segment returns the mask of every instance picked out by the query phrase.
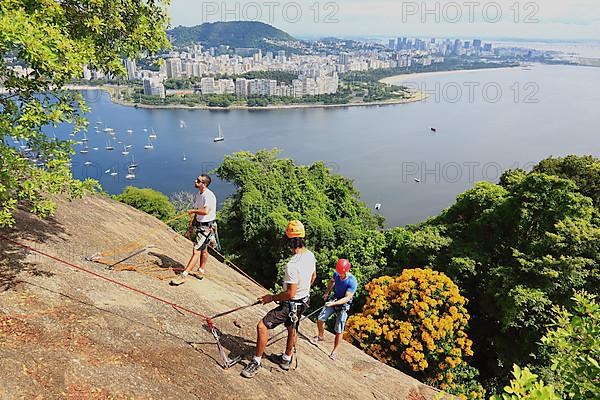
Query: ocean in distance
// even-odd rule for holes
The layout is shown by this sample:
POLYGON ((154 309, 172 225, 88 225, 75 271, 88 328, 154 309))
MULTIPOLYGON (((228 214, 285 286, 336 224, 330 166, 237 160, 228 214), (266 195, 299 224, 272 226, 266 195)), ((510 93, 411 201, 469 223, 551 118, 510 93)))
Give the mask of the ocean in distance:
MULTIPOLYGON (((496 182, 503 171, 510 168, 529 168, 543 158, 571 154, 600 156, 600 68, 565 66, 534 65, 530 67, 465 72, 429 76, 413 75, 403 84, 429 93, 426 100, 410 104, 360 107, 268 110, 231 110, 141 109, 113 104, 105 92, 89 90, 83 92, 93 110, 89 113, 88 154, 80 154, 81 145, 76 145, 73 160, 73 174, 80 179, 91 177, 99 180, 104 190, 112 194, 121 192, 125 186, 151 187, 168 195, 178 191, 194 191, 193 182, 198 174, 209 171, 219 165, 225 155, 244 150, 255 152, 261 149, 280 148, 282 155, 305 165, 321 159, 335 172, 352 178, 363 199, 371 208, 379 202, 388 227, 417 223, 437 214, 454 202, 456 196, 482 180, 496 182), (107 135, 101 131, 107 126, 115 130, 114 150, 106 151, 107 135), (133 180, 125 180, 132 154, 139 166, 133 180), (144 149, 152 130, 156 131, 153 150, 144 149), (220 124, 225 138, 224 142, 214 143, 220 124), (130 145, 128 157, 121 154, 125 145, 130 145), (95 133, 95 126, 100 126, 100 133, 95 133)), ((221 202, 236 189, 231 184, 214 179, 212 187, 221 202)), ((53 131, 59 138, 68 139, 68 127, 62 126, 53 131)))

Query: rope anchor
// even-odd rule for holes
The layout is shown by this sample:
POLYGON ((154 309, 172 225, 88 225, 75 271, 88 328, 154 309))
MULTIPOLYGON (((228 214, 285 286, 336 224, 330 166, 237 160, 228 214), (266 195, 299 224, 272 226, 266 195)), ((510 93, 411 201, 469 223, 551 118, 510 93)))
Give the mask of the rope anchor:
POLYGON ((207 321, 208 326, 212 334, 216 341, 223 364, 223 369, 227 369, 233 366, 238 363, 241 359, 241 355, 231 358, 226 355, 224 348, 221 343, 219 334, 210 317, 207 321))

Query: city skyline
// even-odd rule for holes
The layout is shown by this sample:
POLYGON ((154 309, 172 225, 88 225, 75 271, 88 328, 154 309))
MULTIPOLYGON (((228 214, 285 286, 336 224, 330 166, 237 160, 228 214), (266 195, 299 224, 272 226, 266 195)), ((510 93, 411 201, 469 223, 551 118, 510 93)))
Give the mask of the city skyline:
POLYGON ((347 0, 335 2, 319 2, 304 0, 289 2, 244 2, 228 1, 196 3, 191 0, 173 0, 170 5, 171 25, 193 26, 206 22, 242 20, 256 20, 273 25, 297 37, 317 37, 321 36, 386 38, 400 35, 416 37, 458 37, 467 38, 478 36, 488 39, 600 40, 600 19, 597 15, 598 5, 592 0, 572 0, 556 4, 548 1, 538 2, 507 0, 472 2, 407 1, 373 0, 369 1, 347 0))

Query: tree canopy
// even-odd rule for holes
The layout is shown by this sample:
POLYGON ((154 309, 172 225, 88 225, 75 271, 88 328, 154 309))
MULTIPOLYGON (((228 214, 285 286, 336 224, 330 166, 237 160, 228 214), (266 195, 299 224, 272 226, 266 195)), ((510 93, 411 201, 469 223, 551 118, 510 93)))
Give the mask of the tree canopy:
POLYGON ((84 66, 116 77, 125 73, 122 57, 134 57, 144 52, 154 52, 168 46, 165 31, 167 21, 166 6, 169 0, 129 0, 123 3, 106 0, 83 1, 63 0, 56 1, 40 0, 3 0, 0 4, 0 132, 0 226, 13 224, 12 212, 20 201, 32 211, 42 215, 52 213, 54 206, 48 195, 54 193, 77 195, 94 188, 94 181, 78 182, 72 178, 69 166, 71 149, 69 143, 50 140, 44 133, 43 128, 50 125, 55 126, 62 123, 72 124, 74 133, 86 127, 86 122, 83 116, 88 109, 82 96, 77 93, 63 89, 64 85, 82 76, 84 66))

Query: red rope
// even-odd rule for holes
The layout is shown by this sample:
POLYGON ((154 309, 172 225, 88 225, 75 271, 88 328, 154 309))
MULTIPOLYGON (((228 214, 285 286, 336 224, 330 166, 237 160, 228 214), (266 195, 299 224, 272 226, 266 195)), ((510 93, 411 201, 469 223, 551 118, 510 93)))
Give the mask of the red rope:
POLYGON ((194 311, 178 305, 177 304, 163 299, 138 289, 104 276, 88 270, 84 268, 38 250, 26 245, 10 239, 0 234, 0 238, 15 245, 29 250, 74 268, 122 287, 153 299, 173 307, 174 308, 184 311, 208 321, 210 320, 210 317, 204 315, 194 311))

